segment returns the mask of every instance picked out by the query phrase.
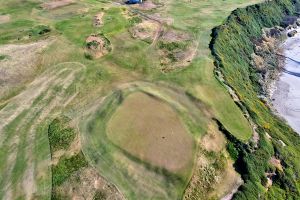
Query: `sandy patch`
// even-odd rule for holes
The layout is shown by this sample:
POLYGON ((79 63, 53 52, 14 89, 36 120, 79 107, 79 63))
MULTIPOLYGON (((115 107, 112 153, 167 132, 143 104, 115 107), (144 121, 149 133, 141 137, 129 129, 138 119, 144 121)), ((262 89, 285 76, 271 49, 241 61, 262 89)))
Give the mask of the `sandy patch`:
POLYGON ((110 41, 102 35, 96 34, 91 34, 86 40, 86 55, 88 54, 92 56, 94 58, 98 58, 102 57, 107 54, 111 51, 111 48, 110 41))
POLYGON ((132 28, 129 30, 133 37, 136 38, 143 40, 148 40, 153 41, 160 26, 157 22, 149 20, 143 20, 141 23, 137 24, 132 28))
POLYGON ((294 130, 300 134, 300 106, 299 102, 300 98, 300 91, 299 87, 300 83, 300 61, 299 56, 300 48, 299 43, 300 45, 300 33, 297 33, 294 37, 288 38, 283 45, 284 51, 283 53, 285 57, 285 65, 284 69, 275 85, 275 90, 272 95, 273 103, 274 107, 277 111, 287 122, 294 130))
POLYGON ((55 9, 69 5, 74 3, 74 1, 72 0, 54 0, 52 1, 43 3, 41 6, 44 10, 45 9, 50 10, 55 9))
POLYGON ((80 200, 86 199, 90 200, 94 199, 96 193, 104 199, 121 200, 125 199, 121 193, 117 189, 115 186, 109 183, 103 178, 102 178, 94 168, 90 167, 87 167, 80 170, 74 174, 61 186, 56 189, 56 193, 62 194, 65 198, 69 199, 80 200))
POLYGON ((0 15, 0 24, 2 24, 6 23, 10 21, 10 15, 0 15))
POLYGON ((101 27, 99 26, 103 25, 103 20, 102 19, 104 15, 104 12, 99 12, 101 13, 96 14, 93 19, 93 23, 95 27, 101 27))
POLYGON ((155 4, 150 0, 146 0, 148 1, 145 1, 141 4, 135 5, 135 7, 141 10, 150 10, 154 9, 158 7, 159 6, 155 4))
POLYGON ((167 30, 166 32, 165 30, 161 37, 161 41, 162 40, 166 42, 180 42, 190 40, 191 38, 189 34, 183 32, 172 30, 167 30))
POLYGON ((185 169, 190 166, 193 159, 194 147, 194 142, 192 136, 187 131, 177 113, 167 104, 145 94, 140 92, 136 92, 128 96, 117 110, 109 122, 107 128, 107 132, 109 139, 126 151, 135 156, 156 166, 164 168, 175 173, 185 169))

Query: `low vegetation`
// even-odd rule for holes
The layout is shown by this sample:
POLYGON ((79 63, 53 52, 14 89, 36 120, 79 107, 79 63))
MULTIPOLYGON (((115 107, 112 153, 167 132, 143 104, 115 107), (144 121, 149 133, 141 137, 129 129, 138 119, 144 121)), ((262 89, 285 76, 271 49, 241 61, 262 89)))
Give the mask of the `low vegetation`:
POLYGON ((244 144, 233 138, 229 132, 227 136, 232 143, 227 146, 233 158, 237 159, 236 166, 242 175, 245 183, 235 196, 235 199, 254 199, 258 197, 269 199, 297 199, 300 195, 300 156, 300 140, 298 135, 282 121, 272 114, 272 112, 258 97, 257 89, 259 86, 256 69, 251 66, 251 55, 254 51, 254 45, 253 41, 260 38, 262 33, 262 29, 268 27, 268 28, 280 25, 284 17, 288 15, 294 15, 298 10, 300 1, 278 0, 260 4, 242 9, 235 10, 228 18, 224 24, 214 29, 212 34, 213 40, 211 44, 212 52, 216 60, 216 64, 218 68, 223 74, 227 83, 235 90, 246 109, 249 111, 251 117, 259 127, 258 130, 260 137, 257 149, 250 145, 244 144), (283 173, 277 170, 267 162, 273 155, 285 163, 283 173), (266 183, 266 177, 265 173, 273 173, 277 174, 272 178, 273 184, 268 190, 264 187, 266 183), (266 133, 272 137, 269 141, 266 137, 266 133), (282 142, 288 146, 282 145, 282 142))
POLYGON ((57 118, 53 120, 49 126, 48 133, 49 141, 52 153, 53 152, 54 152, 61 149, 64 150, 68 149, 69 146, 76 136, 76 134, 73 128, 69 127, 68 126, 68 122, 71 120, 66 117, 61 117, 63 118, 57 118))

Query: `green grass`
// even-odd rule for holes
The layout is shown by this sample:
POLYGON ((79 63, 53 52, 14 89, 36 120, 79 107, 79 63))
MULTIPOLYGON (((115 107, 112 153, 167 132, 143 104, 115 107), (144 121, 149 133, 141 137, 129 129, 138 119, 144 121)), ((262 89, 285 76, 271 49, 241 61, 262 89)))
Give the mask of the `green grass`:
MULTIPOLYGON (((175 199, 179 198, 184 190, 191 172, 188 171, 180 175, 168 171, 160 167, 154 166, 121 149, 112 143, 107 136, 106 129, 106 125, 115 111, 117 107, 128 94, 136 90, 136 91, 143 90, 142 85, 140 89, 134 89, 134 88, 122 91, 115 91, 112 95, 108 96, 99 109, 96 110, 95 113, 90 116, 87 121, 84 120, 81 126, 81 131, 83 133, 84 141, 83 139, 84 152, 90 162, 110 181, 116 184, 118 188, 122 191, 127 198, 132 199, 147 199, 151 198, 162 199, 175 199), (148 174, 148 176, 144 176, 141 174, 148 174), (133 173, 135 175, 129 175, 133 173), (140 177, 137 179, 134 177, 140 177)), ((180 115, 186 114, 186 120, 183 120, 185 123, 188 117, 190 121, 189 129, 193 126, 194 130, 190 132, 194 134, 195 139, 204 134, 205 129, 204 126, 205 122, 198 119, 194 119, 187 110, 189 109, 195 109, 195 107, 190 108, 189 105, 182 104, 176 102, 186 99, 177 95, 177 99, 174 103, 172 96, 168 97, 167 89, 160 91, 155 90, 151 92, 152 89, 148 86, 146 91, 152 95, 160 95, 156 98, 164 97, 167 102, 172 106, 176 106, 180 107, 180 115), (202 129, 197 126, 201 124, 202 129)), ((185 100, 187 104, 192 102, 185 100)), ((199 113, 195 116, 199 117, 199 113)), ((194 113, 198 111, 193 110, 194 113)))
POLYGON ((239 150, 240 156, 238 164, 244 168, 246 165, 246 170, 242 171, 246 183, 236 197, 238 199, 245 199, 245 197, 254 197, 258 195, 264 195, 269 198, 276 199, 276 191, 281 198, 283 194, 288 198, 295 198, 300 195, 299 177, 293 177, 293 174, 298 174, 300 170, 299 155, 300 150, 299 147, 300 140, 298 135, 289 127, 277 117, 273 115, 271 110, 258 98, 258 92, 259 84, 256 77, 258 73, 252 70, 249 57, 254 51, 254 45, 252 42, 253 38, 260 38, 262 33, 262 28, 280 25, 282 18, 286 15, 292 15, 295 11, 295 4, 299 4, 298 0, 293 3, 287 0, 281 0, 275 2, 267 3, 249 7, 246 9, 238 9, 226 20, 225 24, 215 29, 213 33, 214 39, 212 43, 212 50, 217 62, 218 67, 223 73, 228 84, 232 86, 239 96, 244 106, 249 112, 252 118, 259 127, 260 138, 259 149, 252 153, 245 151, 248 147, 242 146, 236 142, 235 143, 239 150), (273 170, 265 161, 274 155, 285 162, 284 174, 279 173, 280 178, 273 182, 273 188, 270 194, 265 194, 262 184, 265 178, 264 172, 273 170), (265 140, 265 132, 269 133, 273 139, 271 144, 265 140), (278 144, 278 140, 284 141, 289 147, 285 148, 278 144))
POLYGON ((60 159, 60 160, 57 165, 53 166, 52 169, 52 183, 53 187, 55 187, 59 186, 66 181, 66 179, 70 177, 73 173, 84 167, 88 166, 88 162, 85 159, 85 158, 81 151, 80 153, 69 158, 64 157, 60 159))
POLYGON ((75 131, 72 128, 68 127, 68 122, 71 120, 66 117, 61 117, 63 118, 57 118, 52 121, 49 126, 48 133, 49 141, 52 153, 53 152, 54 152, 61 149, 64 150, 68 149, 71 143, 74 139, 76 135, 75 131))
MULTIPOLYGON (((128 32, 129 27, 141 21, 136 14, 128 20, 123 12, 127 7, 113 4, 109 1, 85 0, 70 6, 51 11, 42 10, 38 7, 41 1, 31 0, 20 3, 16 0, 6 1, 0 0, 0 14, 11 14, 11 21, 1 25, 0 34, 0 44, 31 42, 51 36, 55 36, 57 40, 52 46, 46 49, 41 60, 43 69, 48 68, 57 71, 65 66, 52 67, 59 63, 71 61, 83 63, 86 68, 67 89, 61 86, 51 88, 51 95, 59 95, 63 98, 69 97, 78 92, 74 102, 65 109, 60 104, 55 108, 56 114, 61 112, 69 114, 72 119, 82 115, 83 110, 92 111, 91 107, 101 103, 101 98, 120 85, 128 82, 144 80, 152 82, 163 82, 186 91, 191 97, 196 99, 194 103, 201 106, 193 109, 204 111, 209 114, 203 115, 195 114, 202 120, 199 124, 189 118, 189 114, 183 118, 191 131, 197 138, 207 130, 205 124, 213 118, 217 119, 229 133, 237 138, 228 148, 234 158, 239 154, 237 161, 242 160, 248 171, 244 172, 245 179, 249 180, 238 195, 242 197, 245 193, 254 199, 257 191, 262 192, 260 182, 263 178, 263 171, 270 168, 265 164, 269 157, 276 152, 286 160, 288 166, 284 174, 280 174, 281 183, 276 182, 266 195, 266 198, 285 198, 288 193, 289 185, 299 187, 299 182, 293 181, 293 174, 299 174, 299 151, 295 146, 299 146, 297 137, 290 134, 291 130, 279 120, 270 114, 268 109, 257 99, 255 91, 251 89, 252 80, 247 79, 249 73, 247 55, 251 53, 252 46, 249 44, 247 32, 252 32, 256 36, 260 34, 261 24, 272 25, 279 20, 280 9, 276 6, 265 7, 252 18, 244 11, 237 11, 247 26, 241 28, 233 19, 228 30, 229 34, 222 35, 223 39, 218 46, 224 65, 228 66, 224 72, 230 85, 234 87, 254 119, 261 126, 260 134, 267 130, 275 139, 271 145, 263 139, 260 144, 263 148, 252 154, 248 152, 250 146, 243 146, 252 135, 252 130, 242 111, 233 102, 225 87, 214 76, 214 61, 209 48, 211 29, 223 23, 226 17, 236 8, 259 2, 261 0, 234 0, 224 1, 218 0, 194 1, 189 2, 172 0, 167 1, 165 6, 149 13, 157 12, 163 17, 173 18, 174 23, 166 28, 185 32, 191 35, 193 40, 198 43, 198 53, 190 66, 167 74, 161 74, 158 50, 160 43, 152 47, 148 42, 133 39, 128 32), (109 54, 99 59, 91 60, 85 58, 83 50, 86 38, 93 33, 101 33, 111 42, 112 50, 109 54), (99 12, 104 12, 104 26, 95 28, 92 24, 93 16, 99 12), (242 31, 242 38, 233 36, 229 29, 242 31), (282 139, 288 146, 283 149, 276 140, 282 139), (260 13, 265 20, 256 24, 251 22, 255 19, 260 19, 260 13), (77 11, 81 8, 89 8, 89 12, 81 14, 77 11), (52 31, 44 35, 39 33, 48 28, 52 31), (236 56, 244 52, 245 47, 245 57, 236 56), (30 34, 34 36, 30 39, 26 39, 30 34)), ((155 193, 153 197, 161 196, 173 199, 181 195, 185 184, 175 176, 152 166, 143 163, 141 171, 134 172, 139 176, 135 180, 126 164, 133 165, 142 161, 121 153, 108 142, 106 136, 97 132, 105 132, 105 124, 113 110, 98 111, 94 117, 104 119, 84 128, 83 135, 87 140, 84 147, 89 154, 88 161, 95 164, 102 176, 110 178, 122 190, 126 190, 125 196, 140 199, 151 196, 151 192, 155 193), (137 195, 133 191, 142 185, 141 180, 145 181, 149 190, 145 192, 141 189, 137 195), (116 168, 111 163, 120 164, 121 168, 116 168), (119 152, 115 158, 109 154, 119 152), (85 132, 96 131, 86 136, 85 132), (156 187, 160 189, 157 193, 156 187)), ((66 179, 64 172, 69 175, 79 166, 84 165, 82 155, 74 158, 63 158, 57 170, 56 182, 59 183, 66 179)), ((63 135, 54 133, 52 146, 58 145, 54 149, 67 148, 73 137, 73 132, 67 127, 58 127, 61 122, 52 122, 51 127, 63 135)), ((49 145, 46 139, 48 128, 45 124, 37 135, 35 153, 37 162, 41 163, 46 161, 42 157, 49 159, 49 145)), ((39 181, 38 191, 46 192, 50 171, 47 176, 39 181)), ((11 128, 7 127, 5 137, 9 138, 6 142, 18 133, 14 124, 11 128)), ((1 147, 1 161, 5 162, 9 145, 5 144, 1 147)), ((165 45, 161 47, 171 50, 183 47, 177 44, 165 45)), ((39 106, 41 102, 46 103, 42 95, 33 104, 32 108, 39 106)), ((27 89, 23 86, 11 96, 12 97, 27 89)), ((118 95, 112 97, 111 102, 117 104, 118 95)), ((6 99, 5 105, 11 106, 10 99, 6 99)), ((21 166, 25 163, 20 159, 17 166, 21 166)), ((70 71, 65 71, 61 79, 70 71)), ((24 127, 24 135, 29 133, 24 127)), ((33 120, 30 125, 37 125, 33 120)), ((16 180, 21 176, 16 173, 16 180)), ((18 160, 23 156, 19 153, 18 160)), ((0 111, 6 111, 5 106, 0 111)), ((87 119, 81 119, 84 124, 87 119)), ((275 2, 289 2, 280 0, 275 2)), ((16 117, 16 121, 23 121, 16 117)), ((21 148, 19 152, 27 149, 21 148)), ((50 118, 55 114, 51 113, 50 118)))

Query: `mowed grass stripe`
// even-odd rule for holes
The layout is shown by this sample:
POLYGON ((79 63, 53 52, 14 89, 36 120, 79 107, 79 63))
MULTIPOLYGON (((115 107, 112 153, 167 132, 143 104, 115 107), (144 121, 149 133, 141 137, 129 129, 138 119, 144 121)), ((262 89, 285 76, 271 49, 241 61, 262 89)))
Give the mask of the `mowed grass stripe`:
MULTIPOLYGON (((7 163, 12 170, 6 177, 6 182, 4 179, 1 184, 1 188, 6 188, 9 196, 13 194, 14 198, 23 197, 27 194, 28 195, 28 191, 24 190, 24 184, 27 181, 34 181, 28 184, 34 188, 28 188, 36 190, 36 181, 43 183, 43 187, 37 187, 41 191, 32 191, 42 195, 46 195, 50 192, 51 186, 51 180, 49 171, 47 176, 40 177, 39 180, 35 180, 38 171, 34 171, 31 175, 30 170, 38 169, 37 167, 31 168, 38 165, 34 161, 37 159, 32 158, 35 147, 34 142, 36 138, 36 128, 38 127, 38 123, 42 122, 56 105, 51 105, 57 101, 57 105, 63 104, 74 91, 76 90, 70 91, 69 87, 72 85, 74 80, 79 81, 80 69, 84 68, 80 65, 73 64, 67 65, 67 68, 61 68, 60 72, 54 72, 56 78, 50 78, 49 88, 45 88, 33 101, 30 109, 15 118, 9 125, 5 127, 5 135, 14 136, 18 135, 20 142, 15 150, 17 153, 15 163, 7 163), (36 176, 31 178, 26 176, 25 172, 28 172, 30 176, 36 176), (65 91, 68 91, 68 95, 65 95, 65 91), (26 178, 30 178, 30 180, 26 180, 26 178), (10 188, 7 188, 4 183, 10 188), (51 109, 48 112, 47 109, 51 109)), ((44 152, 49 153, 48 148, 47 133, 44 136, 40 135, 47 144, 46 146, 43 146, 44 152)), ((7 143, 12 138, 6 138, 5 142, 7 143)), ((50 156, 45 156, 42 160, 44 161, 50 156)), ((46 164, 43 169, 48 169, 46 164)), ((5 196, 4 191, 0 196, 5 196)), ((42 162, 40 159, 39 162, 42 162)))

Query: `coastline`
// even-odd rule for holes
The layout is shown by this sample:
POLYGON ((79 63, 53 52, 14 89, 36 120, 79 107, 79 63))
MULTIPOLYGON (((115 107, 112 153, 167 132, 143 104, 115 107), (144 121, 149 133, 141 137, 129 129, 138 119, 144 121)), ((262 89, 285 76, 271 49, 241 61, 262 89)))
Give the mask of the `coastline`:
POLYGON ((280 46, 280 48, 284 57, 284 65, 280 71, 277 78, 273 82, 274 85, 270 87, 272 87, 269 94, 271 98, 271 105, 276 114, 283 119, 300 135, 300 87, 300 59, 297 57, 300 53, 300 26, 295 29, 298 32, 292 37, 288 37, 280 46))

